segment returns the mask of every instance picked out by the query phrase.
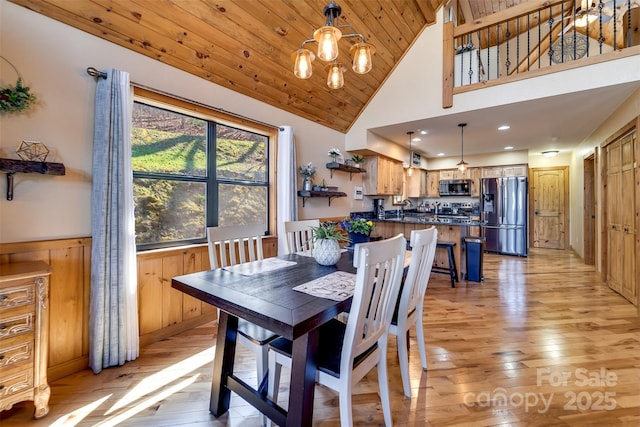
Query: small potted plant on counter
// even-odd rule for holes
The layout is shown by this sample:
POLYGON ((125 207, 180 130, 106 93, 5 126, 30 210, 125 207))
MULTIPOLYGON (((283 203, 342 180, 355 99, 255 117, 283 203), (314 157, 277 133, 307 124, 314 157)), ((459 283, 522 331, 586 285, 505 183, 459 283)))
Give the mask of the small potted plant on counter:
POLYGON ((349 237, 349 241, 352 247, 359 243, 368 242, 370 238, 370 234, 375 228, 375 224, 370 220, 358 217, 359 218, 344 218, 339 224, 341 229, 347 232, 349 237))

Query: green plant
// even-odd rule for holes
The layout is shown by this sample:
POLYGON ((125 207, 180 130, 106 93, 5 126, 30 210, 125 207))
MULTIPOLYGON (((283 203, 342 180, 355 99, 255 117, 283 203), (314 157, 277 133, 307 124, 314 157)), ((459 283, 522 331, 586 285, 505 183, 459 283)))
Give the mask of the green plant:
POLYGON ((15 88, 10 86, 0 89, 0 111, 12 113, 15 112, 21 112, 25 110, 36 101, 36 97, 29 92, 30 88, 22 85, 22 79, 18 77, 15 88))
POLYGON ((316 167, 312 165, 311 161, 307 164, 299 167, 299 173, 306 177, 312 178, 315 175, 316 171, 316 167))
POLYGON ((315 243, 320 240, 334 240, 338 242, 347 241, 347 239, 343 232, 337 227, 335 223, 328 222, 324 222, 317 227, 313 227, 313 234, 312 239, 315 243))
POLYGON ((353 154, 351 159, 353 162, 359 164, 364 163, 364 157, 357 154, 353 154))
POLYGON ((345 218, 339 222, 341 228, 349 233, 356 233, 368 235, 375 229, 375 224, 370 220, 363 218, 345 218))

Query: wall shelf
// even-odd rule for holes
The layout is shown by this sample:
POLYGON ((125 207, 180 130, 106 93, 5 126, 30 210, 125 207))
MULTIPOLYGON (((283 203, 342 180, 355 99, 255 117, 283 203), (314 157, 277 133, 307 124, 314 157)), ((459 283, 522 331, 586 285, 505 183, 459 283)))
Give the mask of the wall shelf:
POLYGON ((66 174, 65 165, 60 163, 29 161, 12 159, 0 158, 0 172, 5 172, 7 175, 7 200, 13 200, 13 175, 16 173, 35 173, 62 176, 66 174))
POLYGON ((336 170, 347 172, 350 174, 350 181, 354 173, 366 173, 366 170, 364 169, 335 162, 331 162, 326 164, 326 168, 331 170, 331 179, 333 176, 333 171, 336 170))
POLYGON ((312 197, 323 197, 328 198, 328 205, 331 206, 331 199, 341 197, 347 197, 346 193, 337 191, 298 191, 298 196, 303 198, 303 207, 305 207, 306 199, 312 197))

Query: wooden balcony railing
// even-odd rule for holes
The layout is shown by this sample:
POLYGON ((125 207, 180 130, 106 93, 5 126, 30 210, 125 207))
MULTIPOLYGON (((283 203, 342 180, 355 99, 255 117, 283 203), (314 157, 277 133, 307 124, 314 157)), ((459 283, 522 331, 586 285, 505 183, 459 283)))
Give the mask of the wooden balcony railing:
POLYGON ((444 47, 443 60, 443 109, 453 105, 453 95, 493 84, 500 84, 516 80, 587 65, 620 57, 622 49, 634 48, 628 52, 634 54, 640 53, 640 35, 637 29, 640 22, 640 0, 531 0, 498 13, 457 26, 453 20, 444 24, 443 37, 444 47))

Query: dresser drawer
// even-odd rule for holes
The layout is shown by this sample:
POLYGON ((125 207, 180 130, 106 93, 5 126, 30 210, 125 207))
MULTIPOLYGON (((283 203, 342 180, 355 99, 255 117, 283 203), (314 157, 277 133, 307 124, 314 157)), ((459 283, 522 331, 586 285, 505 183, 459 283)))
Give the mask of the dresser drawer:
POLYGON ((24 279, 22 280, 17 280, 13 282, 8 286, 0 287, 0 316, 4 316, 4 310, 19 306, 32 305, 35 303, 35 284, 33 279, 24 279))
POLYGON ((13 337, 22 334, 30 333, 34 332, 35 328, 34 322, 35 318, 35 314, 31 310, 18 309, 16 310, 10 310, 7 316, 0 317, 0 343, 5 339, 13 337))
POLYGON ((0 341, 0 370, 5 370, 9 367, 21 362, 30 361, 31 363, 34 359, 34 339, 33 334, 29 333, 10 338, 0 341))
POLYGON ((0 374, 0 399, 7 397, 25 390, 27 390, 33 387, 33 369, 23 369, 23 370, 0 374))

